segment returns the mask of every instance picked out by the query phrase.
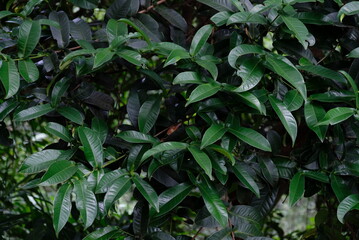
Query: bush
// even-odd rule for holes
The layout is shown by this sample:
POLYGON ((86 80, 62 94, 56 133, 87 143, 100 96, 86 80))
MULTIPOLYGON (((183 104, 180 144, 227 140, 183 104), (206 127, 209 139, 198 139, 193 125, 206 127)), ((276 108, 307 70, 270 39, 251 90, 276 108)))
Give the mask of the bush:
POLYGON ((52 1, 31 0, 27 1, 1 1, 0 79, 2 83, 0 112, 3 159, 11 160, 14 164, 0 163, 4 173, 11 165, 15 171, 5 178, 2 192, 44 195, 44 200, 23 201, 27 209, 6 209, 16 203, 10 198, 2 198, 1 218, 8 222, 1 229, 3 237, 29 238, 41 230, 30 223, 37 218, 34 209, 44 216, 52 216, 54 222, 43 220, 39 226, 46 226, 47 233, 40 236, 44 239, 57 237, 61 239, 194 239, 204 236, 208 239, 258 239, 281 238, 280 231, 268 217, 282 195, 288 194, 291 207, 301 198, 317 195, 315 227, 301 234, 304 239, 358 239, 359 197, 358 193, 359 153, 357 136, 359 132, 358 116, 359 100, 358 91, 359 37, 358 24, 359 2, 287 0, 243 1, 231 0, 165 1, 124 0, 106 1, 88 0, 52 1), (10 217, 29 218, 21 223, 25 231, 14 231, 10 217), (118 200, 126 198, 135 203, 133 210, 122 211, 118 200), (26 149, 24 162, 15 155, 24 145, 26 149), (47 209, 48 200, 53 201, 53 210, 47 209), (39 211, 38 202, 46 202, 39 211), (47 141, 36 141, 42 135, 47 141), (34 213, 23 217, 22 212, 34 213))

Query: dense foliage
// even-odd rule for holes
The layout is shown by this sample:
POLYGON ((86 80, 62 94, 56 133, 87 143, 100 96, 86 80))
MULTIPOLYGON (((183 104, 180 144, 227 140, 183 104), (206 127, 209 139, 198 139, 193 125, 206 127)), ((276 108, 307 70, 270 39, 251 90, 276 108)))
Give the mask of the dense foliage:
POLYGON ((0 69, 1 91, 0 109, 1 133, 0 233, 3 238, 38 239, 195 239, 203 235, 209 239, 287 239, 269 216, 282 196, 288 194, 289 203, 294 207, 299 198, 317 195, 315 228, 301 233, 303 239, 359 239, 359 200, 358 187, 359 167, 358 124, 359 95, 357 85, 359 81, 359 2, 296 0, 241 1, 237 0, 188 0, 184 1, 116 0, 24 1, 0 1, 0 69), (119 201, 124 198, 136 202, 133 210, 121 211, 119 201))

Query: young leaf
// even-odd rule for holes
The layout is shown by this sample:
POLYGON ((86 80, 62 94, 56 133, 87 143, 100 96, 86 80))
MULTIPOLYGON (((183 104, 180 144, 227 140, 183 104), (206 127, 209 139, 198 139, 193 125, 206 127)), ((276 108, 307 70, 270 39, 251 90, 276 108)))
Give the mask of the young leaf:
POLYGON ((304 113, 306 122, 308 126, 311 130, 315 132, 319 139, 323 142, 324 139, 329 125, 317 126, 316 125, 321 118, 322 120, 326 113, 325 112, 324 108, 320 105, 308 102, 304 104, 304 113))
POLYGON ((15 114, 13 120, 16 121, 26 121, 34 119, 46 114, 52 111, 53 109, 49 103, 45 104, 39 105, 25 109, 15 114))
POLYGON ((71 184, 67 183, 61 186, 56 194, 53 206, 53 224, 57 237, 61 230, 65 225, 70 215, 72 206, 71 199, 71 195, 73 188, 71 184))
POLYGON ((253 178, 248 172, 247 166, 248 168, 248 166, 242 163, 238 163, 234 165, 232 169, 236 176, 241 182, 243 184, 259 198, 260 197, 260 193, 259 188, 257 184, 253 178))
POLYGON ((84 147, 84 150, 85 156, 87 160, 93 167, 97 167, 102 166, 103 162, 103 149, 101 141, 99 138, 97 133, 90 129, 85 127, 80 127, 77 129, 80 140, 84 147))
POLYGON ((350 211, 354 209, 359 209, 359 194, 353 194, 348 196, 342 201, 340 203, 337 210, 337 217, 340 222, 344 224, 344 218, 346 214, 350 211))
POLYGON ((289 202, 290 206, 292 206, 303 196, 304 192, 305 182, 305 178, 302 174, 301 172, 297 172, 291 180, 290 182, 289 191, 289 202))
POLYGON ((74 165, 74 163, 70 161, 65 160, 61 160, 55 162, 51 165, 46 173, 42 177, 39 185, 42 186, 48 186, 57 184, 65 181, 72 177, 78 169, 78 166, 74 165))
POLYGON ((39 77, 39 73, 38 69, 34 63, 29 59, 25 60, 23 60, 18 62, 18 66, 19 72, 21 75, 25 80, 26 81, 30 83, 31 82, 35 82, 39 77))
POLYGON ((144 102, 139 111, 138 120, 138 125, 140 132, 147 134, 152 128, 156 122, 157 119, 160 112, 160 98, 154 98, 144 102))
POLYGON ((15 62, 10 58, 8 58, 8 61, 4 61, 0 62, 0 79, 4 87, 6 95, 5 98, 6 100, 16 94, 20 86, 20 78, 15 62))
POLYGON ((156 192, 152 187, 151 185, 137 175, 134 175, 132 179, 136 186, 136 187, 142 195, 157 212, 159 212, 159 207, 158 196, 156 192))
POLYGON ((60 124, 53 122, 49 122, 45 128, 45 130, 54 135, 58 137, 67 142, 71 142, 72 140, 72 138, 69 132, 65 127, 60 124))
POLYGON ((115 201, 117 200, 130 189, 132 184, 130 178, 126 176, 122 176, 118 178, 117 178, 111 186, 112 187, 109 187, 104 198, 104 209, 106 213, 107 213, 110 208, 115 201))
POLYGON ((41 33, 41 26, 39 22, 40 21, 35 21, 25 20, 20 26, 19 30, 18 41, 18 53, 19 57, 23 58, 27 58, 32 52, 35 48, 39 41, 41 33))
POLYGON ((65 107, 61 107, 57 108, 57 112, 61 114, 63 116, 71 121, 80 125, 82 125, 85 117, 83 113, 75 108, 73 107, 67 106, 63 106, 65 107))
POLYGON ((212 32, 213 28, 213 26, 209 25, 205 25, 198 30, 194 36, 190 47, 190 53, 192 56, 196 56, 199 51, 200 51, 207 41, 212 32))
POLYGON ((80 216, 83 221, 85 225, 85 229, 92 225, 97 215, 97 208, 98 210, 97 201, 95 195, 93 192, 87 189, 87 184, 86 180, 78 180, 74 182, 74 192, 76 195, 76 206, 80 213, 80 216))
POLYGON ((333 125, 337 124, 346 120, 355 114, 355 110, 354 108, 342 107, 338 107, 330 110, 325 114, 324 118, 319 121, 315 126, 330 125, 328 124, 333 125))
POLYGON ((229 132, 236 136, 237 138, 246 143, 254 147, 262 150, 265 151, 271 152, 271 146, 267 139, 263 136, 254 130, 249 128, 240 127, 237 129, 229 129, 229 132))
POLYGON ((214 85, 210 83, 206 84, 202 84, 198 86, 192 91, 186 104, 186 106, 187 106, 192 103, 197 102, 204 99, 209 97, 217 93, 221 88, 222 87, 218 85, 214 85))
POLYGON ((212 124, 206 131, 202 139, 201 146, 200 148, 202 149, 211 144, 214 143, 223 137, 223 136, 226 132, 226 128, 224 126, 217 124, 212 124))
POLYGON ((297 125, 296 121, 294 117, 284 104, 274 97, 275 96, 270 95, 269 98, 270 103, 273 109, 276 113, 285 128, 291 137, 292 141, 292 145, 294 145, 297 135, 297 125))
POLYGON ((192 145, 188 147, 188 149, 192 155, 195 160, 199 165, 205 172, 209 177, 210 179, 214 178, 212 176, 212 164, 210 159, 207 154, 200 150, 197 146, 192 145))
POLYGON ((211 182, 204 178, 201 178, 204 180, 197 185, 199 189, 205 203, 207 209, 211 214, 221 225, 223 227, 227 226, 228 222, 228 214, 227 210, 218 193, 214 186, 212 186, 211 182))

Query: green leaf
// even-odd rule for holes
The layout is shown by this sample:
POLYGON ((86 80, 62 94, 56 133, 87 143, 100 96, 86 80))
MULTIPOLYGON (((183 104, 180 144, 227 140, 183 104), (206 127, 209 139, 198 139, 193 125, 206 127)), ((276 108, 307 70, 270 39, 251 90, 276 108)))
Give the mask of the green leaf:
POLYGON ((354 209, 359 209, 359 194, 353 194, 348 196, 342 201, 340 203, 338 206, 337 213, 337 217, 339 221, 343 224, 344 224, 344 218, 346 214, 350 211, 354 209))
POLYGON ((259 209, 256 209, 255 207, 244 205, 236 205, 238 206, 233 206, 229 211, 231 219, 232 224, 234 225, 235 231, 237 230, 239 234, 248 235, 259 235, 261 232, 263 218, 260 213, 259 209), (246 227, 247 226, 252 226, 247 229, 245 229, 246 227), (240 230, 247 230, 248 231, 238 231, 240 230))
POLYGON ((325 173, 316 171, 303 170, 302 173, 303 176, 308 177, 315 180, 325 183, 329 183, 329 178, 325 173))
POLYGON ((242 81, 241 85, 233 90, 233 92, 244 92, 249 90, 253 88, 259 83, 262 78, 264 73, 264 69, 262 63, 261 65, 262 60, 257 58, 251 58, 246 61, 243 62, 240 66, 239 70, 237 71, 237 75, 241 77, 242 81))
POLYGON ((38 20, 40 24, 41 25, 45 25, 52 26, 56 28, 60 29, 60 25, 58 24, 59 23, 48 19, 40 19, 38 20))
POLYGON ((273 96, 271 95, 270 94, 269 99, 270 103, 273 109, 279 118, 285 128, 289 134, 292 140, 292 145, 294 145, 297 135, 297 123, 294 117, 284 104, 273 96))
POLYGON ((202 84, 198 86, 192 91, 186 104, 186 106, 187 106, 192 103, 197 102, 204 99, 214 95, 215 94, 221 89, 221 86, 217 85, 214 85, 210 83, 206 84, 202 84))
POLYGON ((302 106, 304 101, 300 94, 297 90, 289 90, 284 97, 283 103, 284 103, 288 110, 292 112, 297 110, 302 106))
POLYGON ((308 41, 309 35, 309 34, 308 30, 304 24, 298 19, 293 17, 285 16, 281 15, 281 17, 283 21, 290 31, 291 30, 294 34, 294 35, 303 46, 306 50, 307 49, 309 40, 308 41))
POLYGON ((228 214, 227 210, 218 193, 218 192, 214 186, 212 186, 211 182, 204 178, 202 178, 203 180, 197 186, 199 189, 205 203, 205 205, 207 209, 211 214, 218 222, 223 227, 227 226, 228 222, 228 214))
POLYGON ((235 159, 233 156, 233 154, 227 150, 217 145, 213 144, 209 146, 209 148, 221 154, 230 160, 231 164, 234 165, 236 160, 235 159))
POLYGON ((127 141, 125 142, 136 143, 150 143, 154 144, 159 142, 159 140, 155 138, 150 135, 138 132, 137 131, 129 130, 130 131, 125 131, 118 134, 115 136, 127 141))
POLYGON ((165 62, 163 67, 166 67, 170 65, 174 64, 180 60, 185 59, 187 59, 191 57, 187 51, 182 49, 173 49, 167 58, 165 62))
POLYGON ((117 36, 127 35, 128 33, 127 25, 125 23, 119 22, 114 19, 110 19, 107 23, 106 29, 108 41, 110 44, 117 36))
POLYGON ((348 184, 346 180, 345 182, 344 179, 339 176, 334 175, 336 174, 331 174, 330 176, 330 180, 331 186, 339 202, 343 201, 347 196, 351 194, 351 190, 349 186, 348 188, 348 184))
POLYGON ((173 84, 203 84, 203 82, 199 73, 195 72, 182 72, 176 76, 173 81, 173 84))
POLYGON ((289 191, 289 202, 290 206, 292 206, 303 196, 304 192, 305 182, 305 178, 302 174, 301 172, 297 172, 293 177, 290 182, 289 191))
POLYGON ((67 142, 71 142, 72 140, 72 138, 69 131, 63 126, 60 124, 53 122, 49 122, 45 128, 45 130, 54 135, 67 142))
POLYGON ((13 120, 16 121, 26 121, 31 120, 35 118, 37 118, 50 112, 53 110, 54 110, 48 102, 47 104, 37 105, 23 110, 15 114, 13 120))
POLYGON ((202 139, 201 146, 200 148, 202 149, 211 144, 214 143, 223 137, 223 136, 226 132, 226 128, 224 126, 217 124, 212 124, 206 131, 202 139))
POLYGON ((7 117, 19 104, 19 102, 14 99, 9 99, 11 100, 4 101, 4 102, 0 104, 0 121, 3 121, 5 117, 7 117))
POLYGON ((98 0, 69 0, 72 4, 81 8, 88 9, 92 9, 96 8, 98 4, 98 0))
POLYGON ((85 118, 84 114, 75 108, 73 107, 67 106, 63 106, 65 107, 61 107, 57 108, 57 112, 59 113, 66 118, 71 121, 80 125, 82 125, 85 118))
POLYGON ((65 160, 61 160, 53 163, 42 177, 39 185, 42 186, 48 186, 57 184, 65 181, 72 177, 78 169, 78 166, 74 165, 74 162, 69 161, 65 160))
POLYGON ((104 144, 107 137, 108 131, 108 127, 105 121, 106 120, 101 119, 97 117, 96 117, 92 119, 91 126, 92 130, 93 130, 98 133, 98 135, 102 143, 103 144, 104 144))
POLYGON ((325 137, 328 127, 327 125, 321 126, 316 126, 320 119, 324 119, 322 118, 326 115, 324 108, 320 105, 308 102, 304 104, 304 113, 306 122, 308 126, 311 130, 315 132, 319 139, 323 142, 323 141, 325 137))
POLYGON ((354 49, 348 54, 347 53, 347 57, 350 58, 359 58, 359 47, 354 49))
POLYGON ((157 97, 144 102, 139 111, 138 120, 138 125, 140 132, 147 134, 153 127, 155 124, 157 119, 160 112, 160 101, 161 99, 157 97))
POLYGON ((249 167, 243 163, 239 162, 234 165, 232 169, 236 176, 241 182, 245 186, 259 198, 260 197, 260 193, 259 188, 257 184, 253 178, 249 173, 247 168, 249 167))
POLYGON ((40 21, 34 21, 26 20, 20 25, 19 29, 18 40, 18 53, 19 57, 23 58, 27 58, 32 52, 35 48, 39 41, 41 33, 41 26, 39 22, 40 21))
POLYGON ((113 184, 108 189, 104 198, 104 211, 107 213, 113 203, 126 193, 131 187, 132 183, 130 178, 126 176, 122 176, 118 178, 113 182, 113 184))
POLYGON ((40 172, 46 169, 53 163, 58 160, 66 160, 68 159, 62 157, 63 151, 60 150, 48 149, 33 154, 25 159, 25 160, 20 169, 20 172, 25 173, 35 173, 40 172))
POLYGON ((3 10, 4 11, 0 11, 0 19, 8 17, 13 15, 17 15, 14 13, 9 11, 3 10))
POLYGON ((241 127, 237 128, 239 129, 229 129, 229 132, 236 136, 237 138, 246 143, 256 148, 260 149, 264 151, 271 152, 271 146, 267 139, 263 136, 254 130, 249 128, 241 127))
POLYGON ((192 40, 190 48, 190 51, 189 51, 192 56, 196 56, 198 53, 200 51, 207 41, 212 32, 213 28, 214 27, 210 25, 206 25, 202 27, 197 31, 192 40))
POLYGON ((97 194, 99 193, 103 193, 107 192, 108 188, 114 184, 116 180, 127 173, 126 170, 122 169, 118 169, 109 172, 103 175, 100 180, 96 187, 95 193, 97 194))
POLYGON ((151 185, 137 175, 134 175, 132 179, 136 186, 136 187, 142 195, 157 212, 159 212, 159 207, 158 196, 156 192, 152 187, 151 185))
POLYGON ((183 150, 187 149, 188 145, 187 143, 177 142, 164 142, 152 148, 146 152, 145 153, 142 157, 141 162, 154 155, 161 152, 173 150, 183 150))
POLYGON ((84 223, 85 227, 85 229, 92 225, 97 215, 97 208, 98 210, 97 201, 95 195, 93 192, 87 189, 86 181, 85 179, 83 180, 78 180, 74 182, 74 192, 76 195, 76 206, 80 213, 80 216, 84 223))
POLYGON ((353 1, 351 2, 350 2, 341 7, 338 13, 338 18, 340 18, 343 14, 348 16, 358 14, 359 12, 359 1, 353 1))
POLYGON ((315 126, 328 125, 334 125, 344 121, 354 115, 355 111, 355 109, 354 108, 342 107, 338 107, 328 111, 325 115, 324 118, 319 121, 315 126))
POLYGON ((98 49, 94 59, 94 63, 93 68, 94 69, 99 67, 105 63, 111 60, 115 53, 109 48, 104 48, 102 49, 98 49))
POLYGON ((39 79, 40 73, 39 75, 39 71, 37 67, 33 62, 32 60, 28 59, 26 59, 18 62, 18 66, 19 72, 21 75, 25 80, 25 81, 30 82, 28 83, 34 82, 39 79))
POLYGON ((226 24, 228 19, 231 15, 232 14, 226 11, 222 11, 220 12, 219 12, 211 17, 211 21, 217 26, 218 26, 218 27, 226 24))
POLYGON ((98 167, 102 166, 103 162, 103 149, 101 141, 97 133, 90 129, 86 127, 80 127, 77 129, 80 140, 84 147, 84 150, 85 156, 88 162, 94 167, 98 167))
POLYGON ((193 188, 193 186, 189 184, 185 183, 182 183, 170 188, 169 188, 160 194, 158 199, 159 203, 159 213, 156 214, 156 217, 161 216, 171 211, 172 210, 184 200, 191 191, 193 188))
POLYGON ((31 13, 36 6, 42 2, 42 0, 28 0, 30 1, 26 1, 26 5, 24 7, 21 12, 22 15, 27 16, 31 13))
POLYGON ((267 20, 265 17, 258 13, 244 12, 239 12, 230 16, 230 17, 227 22, 227 25, 238 23, 253 23, 265 25, 267 24, 267 20))
POLYGON ((231 1, 227 0, 198 0, 198 2, 200 2, 211 7, 212 8, 218 11, 227 11, 234 12, 236 10, 231 1))
POLYGON ((285 60, 274 56, 275 55, 271 55, 267 54, 266 57, 267 62, 270 69, 286 80, 291 84, 299 91, 305 101, 307 98, 307 92, 305 83, 303 77, 299 71, 293 66, 284 61, 285 60))
POLYGON ((71 195, 73 188, 71 184, 67 183, 61 186, 56 194, 53 206, 53 224, 57 237, 61 230, 65 225, 70 215, 72 206, 71 199, 71 195))
POLYGON ((65 77, 56 82, 55 84, 51 94, 51 105, 54 107, 56 107, 59 103, 61 100, 61 98, 65 93, 69 87, 70 85, 70 78, 66 77, 65 77))
POLYGON ((335 90, 331 90, 324 93, 311 94, 309 98, 314 101, 325 102, 333 103, 336 102, 340 103, 345 102, 349 102, 354 100, 355 98, 355 96, 352 91, 344 90, 338 90, 340 91, 335 90))
POLYGON ((296 67, 300 70, 303 70, 312 74, 318 76, 329 79, 333 80, 336 83, 346 83, 345 77, 344 79, 343 76, 337 72, 328 68, 318 65, 306 65, 304 66, 300 66, 296 67))
POLYGON ((207 60, 207 59, 198 59, 194 61, 200 66, 207 70, 210 73, 214 80, 216 80, 218 76, 218 69, 215 63, 212 62, 207 60))
POLYGON ((259 54, 261 55, 265 53, 265 52, 262 47, 257 45, 242 44, 236 47, 231 50, 228 56, 228 62, 233 68, 237 68, 236 65, 236 63, 239 57, 248 54, 259 54))
POLYGON ((242 92, 238 94, 238 96, 245 104, 254 109, 260 112, 261 114, 266 115, 266 108, 262 101, 261 101, 253 94, 249 92, 242 92))
POLYGON ((258 159, 260 166, 261 171, 264 177, 267 181, 272 187, 276 187, 275 186, 279 179, 279 173, 277 168, 273 161, 268 157, 260 156, 262 157, 258 157, 258 159))
POLYGON ((15 62, 10 58, 8 58, 8 61, 0 61, 0 79, 4 87, 6 95, 5 98, 6 100, 16 94, 20 86, 20 79, 18 71, 15 62))
POLYGON ((101 228, 93 232, 86 236, 83 240, 108 240, 113 238, 113 236, 117 234, 118 230, 119 229, 115 226, 107 226, 103 228, 101 228))
POLYGON ((160 5, 155 7, 155 11, 158 13, 171 24, 176 27, 180 29, 184 32, 188 31, 187 30, 187 23, 185 19, 176 11, 174 9, 168 8, 162 5, 160 5))
POLYGON ((57 42, 58 47, 61 48, 65 48, 69 44, 70 30, 70 25, 68 17, 66 13, 62 11, 58 12, 57 12, 52 11, 49 15, 49 19, 56 22, 60 25, 60 29, 56 28, 57 27, 50 26, 50 29, 53 37, 57 42))
POLYGON ((116 54, 120 57, 124 59, 130 63, 131 63, 138 66, 142 66, 143 62, 144 63, 141 56, 138 52, 131 50, 126 49, 122 49, 122 50, 116 52, 116 54))
POLYGON ((352 88, 355 95, 356 105, 356 109, 359 109, 359 91, 357 85, 353 79, 348 73, 344 71, 340 71, 340 72, 346 79, 350 84, 352 88))
POLYGON ((212 164, 210 159, 206 153, 200 150, 201 149, 196 146, 192 145, 191 144, 188 148, 193 157, 198 164, 205 172, 209 177, 211 179, 213 179, 212 174, 212 164))

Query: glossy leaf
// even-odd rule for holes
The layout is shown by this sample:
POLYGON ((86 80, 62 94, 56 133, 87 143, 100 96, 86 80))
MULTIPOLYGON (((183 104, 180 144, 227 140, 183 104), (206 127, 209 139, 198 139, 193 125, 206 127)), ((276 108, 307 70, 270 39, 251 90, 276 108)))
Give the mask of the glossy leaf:
POLYGON ((30 59, 26 59, 18 62, 18 67, 20 75, 26 80, 24 81, 30 82, 28 83, 34 82, 38 80, 40 75, 37 67, 30 59))
POLYGON ((111 49, 107 48, 103 48, 105 49, 99 49, 96 54, 94 59, 94 63, 93 68, 97 68, 101 66, 107 62, 111 60, 115 53, 116 52, 111 51, 111 49))
POLYGON ((227 22, 227 25, 238 23, 253 23, 266 25, 267 23, 267 21, 265 17, 258 13, 243 12, 239 12, 230 16, 230 17, 227 22))
POLYGON ((199 51, 200 51, 207 41, 212 32, 213 28, 211 25, 205 25, 198 30, 194 36, 192 42, 191 41, 190 51, 189 51, 192 56, 196 56, 199 51))
POLYGON ((82 239, 85 240, 107 240, 112 239, 113 236, 117 234, 118 230, 116 226, 107 226, 103 228, 101 228, 91 233, 84 238, 82 239))
POLYGON ((238 72, 237 70, 237 75, 241 77, 242 81, 242 84, 232 91, 236 92, 244 92, 249 90, 253 88, 259 83, 262 78, 264 73, 264 69, 261 63, 263 61, 260 59, 252 58, 247 61, 244 61, 240 66, 238 72))
POLYGON ((67 183, 60 187, 56 194, 53 206, 53 223, 54 229, 57 235, 65 225, 70 215, 72 206, 71 199, 71 195, 73 188, 71 184, 67 183))
POLYGON ((39 185, 42 186, 48 186, 60 183, 65 181, 72 177, 78 169, 78 166, 74 165, 74 163, 70 161, 64 160, 59 160, 61 161, 57 161, 50 165, 50 166, 46 173, 42 177, 39 185))
POLYGON ((224 0, 198 0, 198 1, 211 7, 212 8, 217 10, 218 11, 228 11, 232 12, 235 11, 235 8, 231 2, 232 1, 224 0))
POLYGON ((145 133, 145 134, 149 132, 151 130, 155 123, 157 119, 160 112, 160 100, 159 98, 155 98, 144 102, 139 111, 138 120, 138 125, 140 132, 145 133))
POLYGON ((30 156, 26 158, 20 169, 20 172, 25 173, 36 173, 42 171, 46 169, 53 163, 58 160, 67 160, 65 159, 67 158, 63 159, 62 156, 63 151, 59 150, 49 149, 47 149, 42 151, 35 153, 30 156))
POLYGON ((63 106, 65 107, 61 107, 57 108, 57 112, 61 114, 63 116, 71 121, 80 125, 82 125, 85 117, 82 112, 73 107, 67 106, 63 106))
POLYGON ((49 122, 45 127, 46 131, 47 131, 52 134, 58 137, 67 142, 71 142, 72 140, 72 138, 69 132, 65 127, 60 124, 53 122, 49 122))
POLYGON ((103 149, 101 141, 97 133, 90 129, 85 127, 80 127, 77 129, 80 140, 84 147, 84 151, 86 159, 93 167, 97 167, 102 166, 103 162, 103 149))
POLYGON ((92 119, 91 126, 92 130, 93 130, 98 133, 98 135, 103 145, 103 143, 105 143, 108 133, 108 127, 105 121, 102 119, 96 117, 92 119))
POLYGON ((282 15, 281 18, 285 24, 288 28, 290 30, 294 33, 294 35, 303 46, 306 49, 308 46, 308 37, 309 33, 308 30, 304 24, 298 19, 293 17, 285 16, 282 15))
POLYGON ((296 173, 292 179, 291 178, 289 189, 289 202, 290 206, 292 206, 303 196, 304 192, 305 182, 305 177, 301 174, 303 173, 297 172, 299 173, 296 173))
POLYGON ((107 192, 108 188, 114 184, 118 178, 119 178, 125 175, 126 174, 126 170, 122 169, 116 169, 118 170, 114 170, 107 173, 102 176, 96 187, 95 193, 97 194, 99 193, 103 193, 107 192))
POLYGON ((271 152, 271 148, 270 144, 266 138, 254 130, 249 128, 240 127, 237 129, 229 129, 229 132, 236 136, 237 138, 246 143, 254 147, 262 150, 265 151, 271 152))
POLYGON ((13 120, 16 121, 26 121, 34 119, 44 115, 54 110, 48 102, 47 104, 37 105, 23 110, 15 114, 13 120))
POLYGON ((212 16, 211 19, 212 22, 215 23, 216 26, 221 26, 227 23, 228 19, 231 15, 232 14, 226 11, 222 11, 212 16))
POLYGON ((180 49, 175 49, 171 51, 171 52, 167 58, 164 64, 164 67, 174 64, 180 60, 185 59, 191 58, 188 52, 184 50, 180 49))
POLYGON ((10 58, 9 57, 8 61, 4 61, 0 62, 0 79, 5 90, 6 95, 5 98, 6 100, 16 94, 20 86, 20 78, 15 62, 10 58))
POLYGON ((132 179, 136 186, 136 187, 142 195, 157 212, 159 212, 159 205, 158 196, 156 192, 152 187, 151 185, 137 175, 134 175, 132 179))
POLYGON ((238 163, 233 166, 233 170, 236 176, 241 182, 243 184, 259 198, 260 197, 260 193, 259 188, 257 184, 254 180, 252 176, 248 173, 246 165, 242 163, 238 163))
POLYGON ((212 62, 207 60, 197 59, 196 62, 197 64, 205 69, 210 73, 214 80, 216 80, 218 76, 218 69, 215 63, 212 62))
POLYGON ((69 20, 67 15, 65 12, 61 11, 59 12, 51 12, 49 15, 49 19, 56 22, 60 25, 60 29, 50 26, 50 29, 53 37, 57 42, 58 47, 60 48, 64 48, 69 44, 70 26, 69 20))
POLYGON ((351 192, 349 186, 348 188, 347 183, 342 177, 331 174, 330 177, 330 181, 332 189, 334 192, 339 202, 343 201, 351 192))
POLYGON ((210 159, 206 153, 202 151, 197 146, 191 145, 193 146, 189 146, 188 149, 192 155, 194 159, 198 164, 204 171, 209 177, 210 179, 214 178, 212 176, 212 164, 210 159))
POLYGON ((187 149, 188 145, 187 143, 177 142, 165 142, 158 145, 157 145, 146 152, 142 157, 141 162, 154 155, 165 151, 176 150, 182 150, 187 149))
POLYGON ((86 181, 84 180, 78 180, 74 182, 74 192, 76 195, 76 206, 80 213, 80 216, 85 225, 85 229, 92 225, 97 215, 97 208, 98 210, 97 201, 95 195, 93 192, 87 189, 86 181))
POLYGON ((232 68, 237 68, 236 63, 239 57, 248 54, 264 54, 265 52, 262 48, 262 47, 256 45, 242 44, 238 46, 231 50, 228 56, 228 62, 232 68))
POLYGON ((223 136, 226 132, 226 129, 222 126, 218 124, 212 124, 206 131, 202 139, 201 146, 200 148, 202 149, 211 144, 214 143, 223 137, 223 136))
POLYGON ((269 100, 272 107, 275 112, 279 118, 285 128, 289 134, 292 140, 292 145, 294 145, 297 135, 297 123, 294 117, 284 104, 273 96, 269 96, 269 100))
POLYGON ((153 144, 158 142, 158 140, 150 135, 142 133, 136 131, 130 130, 131 131, 126 131, 122 132, 117 135, 116 136, 128 142, 133 143, 153 143, 153 144))
POLYGON ((350 15, 354 15, 359 13, 359 2, 357 1, 353 1, 351 2, 350 2, 341 7, 338 13, 338 17, 340 17, 342 14, 350 16, 350 15))
POLYGON ((175 77, 173 81, 173 84, 192 84, 190 83, 197 84, 201 84, 204 82, 201 80, 201 76, 196 72, 182 72, 175 77))
POLYGON ((126 176, 122 176, 122 177, 117 178, 113 183, 108 189, 104 198, 104 206, 105 212, 108 212, 113 203, 126 193, 131 187, 132 183, 130 178, 126 176))
POLYGON ((298 91, 296 90, 289 90, 284 97, 283 103, 284 103, 288 110, 292 112, 297 110, 302 106, 304 101, 302 97, 298 91))
POLYGON ((70 2, 76 6, 81 7, 79 8, 89 9, 93 9, 97 7, 98 1, 99 0, 69 0, 70 2))
POLYGON ((219 91, 221 87, 217 85, 214 85, 209 83, 207 84, 203 84, 198 86, 192 91, 186 104, 186 106, 187 106, 192 103, 197 102, 204 99, 209 97, 215 94, 219 91))
POLYGON ((51 94, 51 105, 54 107, 56 107, 59 103, 61 99, 61 98, 65 93, 69 87, 70 85, 70 78, 65 77, 56 82, 55 84, 51 94))
POLYGON ((185 19, 176 11, 172 9, 166 7, 162 5, 155 7, 156 12, 157 12, 170 23, 174 26, 180 29, 184 32, 188 31, 187 30, 187 24, 185 19))
POLYGON ((25 20, 20 26, 19 30, 18 41, 18 53, 19 57, 26 58, 32 53, 39 41, 41 33, 41 26, 39 22, 35 21, 25 20))
POLYGON ((3 121, 5 117, 6 117, 20 104, 14 99, 10 99, 0 104, 0 121, 3 121))
POLYGON ((322 120, 325 115, 325 111, 322 106, 321 106, 317 104, 307 102, 304 106, 304 113, 306 122, 309 128, 316 133, 316 134, 323 143, 328 127, 327 125, 321 126, 316 126, 316 125, 319 121, 321 118, 322 120))
POLYGON ((342 201, 340 203, 337 210, 337 217, 340 222, 344 224, 344 218, 346 214, 350 211, 354 209, 359 209, 359 194, 353 194, 348 196, 342 201))
POLYGON ((324 118, 321 119, 316 125, 316 126, 329 125, 334 125, 344 121, 354 115, 355 111, 355 109, 346 107, 338 107, 330 110, 325 114, 324 118))

